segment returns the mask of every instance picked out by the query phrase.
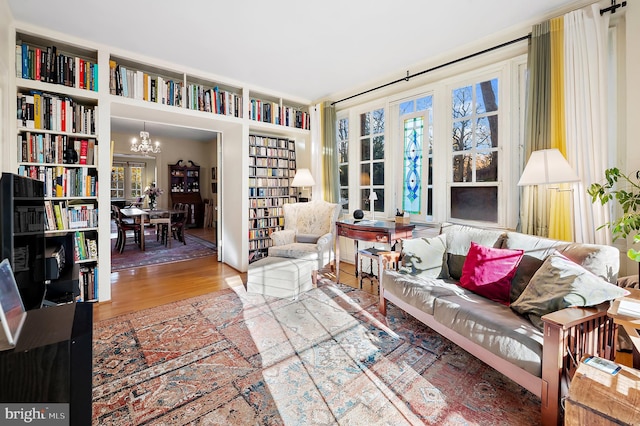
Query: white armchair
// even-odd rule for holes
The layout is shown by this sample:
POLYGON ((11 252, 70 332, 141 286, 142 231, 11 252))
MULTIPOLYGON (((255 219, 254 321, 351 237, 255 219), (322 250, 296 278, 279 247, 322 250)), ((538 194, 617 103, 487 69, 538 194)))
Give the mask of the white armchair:
POLYGON ((312 260, 317 260, 317 270, 331 262, 335 240, 335 223, 341 211, 341 205, 319 200, 315 200, 310 202, 286 204, 283 206, 284 218, 284 230, 276 231, 271 234, 273 244, 268 250, 269 256, 273 256, 289 258, 302 258, 312 260))

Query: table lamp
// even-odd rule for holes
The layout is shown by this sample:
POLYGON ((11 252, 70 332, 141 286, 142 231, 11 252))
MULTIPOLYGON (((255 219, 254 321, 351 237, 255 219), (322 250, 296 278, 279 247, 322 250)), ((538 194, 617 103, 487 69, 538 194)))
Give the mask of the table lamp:
MULTIPOLYGON (((291 183, 291 187, 297 187, 302 188, 307 187, 311 187, 315 185, 315 181, 308 168, 302 168, 301 169, 297 169, 296 173, 291 183)), ((309 198, 302 198, 299 196, 303 193, 301 191, 297 194, 299 195, 298 200, 302 202, 303 201, 308 201, 311 196, 311 188, 309 194, 309 198)))

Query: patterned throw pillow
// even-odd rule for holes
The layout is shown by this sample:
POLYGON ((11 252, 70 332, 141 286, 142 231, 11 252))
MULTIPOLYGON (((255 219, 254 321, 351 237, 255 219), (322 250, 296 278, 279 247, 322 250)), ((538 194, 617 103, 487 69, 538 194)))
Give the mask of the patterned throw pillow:
POLYGON ((446 236, 442 234, 436 237, 428 238, 419 238, 402 240, 402 258, 398 270, 401 272, 424 278, 439 278, 449 275, 442 269, 446 267, 445 257, 446 251, 446 236))
POLYGON ((592 306, 624 296, 628 294, 627 290, 607 282, 559 253, 555 252, 546 258, 542 265, 531 279, 528 285, 517 300, 511 304, 511 308, 520 314, 527 316, 536 327, 543 329, 541 318, 543 315, 569 307, 581 307, 592 306))
POLYGON ((518 265, 523 257, 524 250, 491 248, 472 242, 463 266, 460 286, 474 292, 491 300, 504 304, 508 306, 510 302, 510 286, 518 265))

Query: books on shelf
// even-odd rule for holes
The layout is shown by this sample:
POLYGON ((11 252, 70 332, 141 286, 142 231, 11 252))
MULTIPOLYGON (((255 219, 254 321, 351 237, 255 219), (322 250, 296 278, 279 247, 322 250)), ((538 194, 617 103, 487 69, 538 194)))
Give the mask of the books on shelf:
POLYGON ((242 97, 238 94, 223 90, 216 86, 212 88, 205 88, 204 86, 196 84, 189 84, 186 91, 187 97, 187 107, 190 109, 237 117, 242 117, 242 97))
POLYGON ((17 93, 17 124, 18 128, 34 129, 95 135, 98 111, 97 107, 80 104, 68 97, 49 93, 32 90, 27 93, 17 93))
POLYGON ((65 201, 57 202, 50 200, 45 200, 45 211, 46 219, 45 224, 46 230, 52 231, 69 230, 88 228, 96 228, 98 225, 98 210, 95 205, 91 203, 73 204, 69 204, 65 201))
POLYGON ((45 197, 97 197, 98 189, 97 170, 92 167, 65 167, 60 165, 52 166, 20 165, 18 169, 18 174, 24 176, 43 181, 45 189, 45 197))
POLYGON ((92 266, 82 265, 79 270, 79 286, 80 294, 78 301, 88 302, 97 301, 98 289, 98 266, 92 266))
POLYGON ((250 99, 249 116, 251 120, 308 130, 310 129, 310 117, 309 113, 293 107, 274 102, 257 99, 250 99))
POLYGON ((135 99, 168 105, 181 107, 186 96, 184 83, 179 80, 155 76, 140 70, 129 69, 123 65, 119 64, 114 60, 109 60, 110 72, 110 94, 135 99))
POLYGON ((96 146, 98 142, 94 139, 80 139, 63 135, 27 131, 25 132, 20 132, 17 137, 18 149, 18 162, 23 163, 66 164, 73 164, 67 156, 68 154, 68 149, 73 149, 75 156, 78 160, 76 164, 89 165, 93 165, 97 163, 95 156, 97 153, 96 146))
POLYGON ((37 46, 18 41, 15 51, 16 59, 16 77, 61 85, 94 91, 98 91, 98 66, 95 61, 59 52, 57 46, 37 46))

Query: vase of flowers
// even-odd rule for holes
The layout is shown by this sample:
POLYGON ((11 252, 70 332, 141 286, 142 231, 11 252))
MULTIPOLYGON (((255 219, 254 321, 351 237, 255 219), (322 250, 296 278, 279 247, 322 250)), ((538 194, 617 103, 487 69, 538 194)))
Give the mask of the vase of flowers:
POLYGON ((152 184, 151 186, 146 188, 144 192, 144 194, 148 196, 149 198, 149 206, 151 210, 155 210, 157 207, 157 197, 163 194, 164 190, 161 189, 152 184))

